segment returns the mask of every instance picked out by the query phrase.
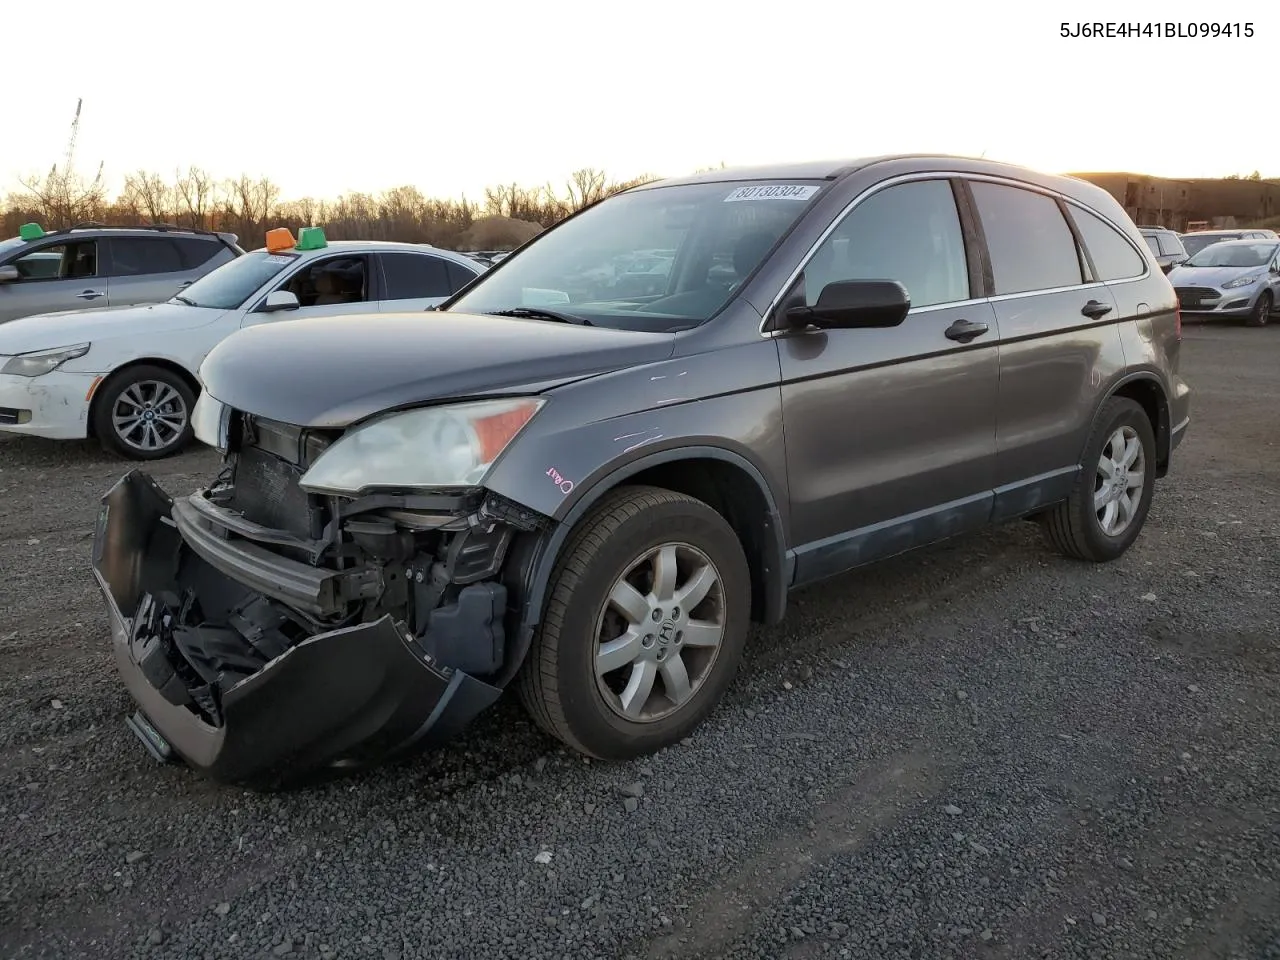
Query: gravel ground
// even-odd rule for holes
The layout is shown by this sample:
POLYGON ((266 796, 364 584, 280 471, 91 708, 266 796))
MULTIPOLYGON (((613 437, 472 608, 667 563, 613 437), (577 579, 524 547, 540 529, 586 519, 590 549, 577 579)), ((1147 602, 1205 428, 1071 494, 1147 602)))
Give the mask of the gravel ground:
MULTIPOLYGON (((1280 330, 1188 326, 1183 364, 1196 392, 1192 433, 1135 549, 1104 569, 1057 560, 1027 523, 928 550, 803 592, 784 627, 758 632, 727 702, 687 744, 625 766, 587 763, 558 749, 505 700, 460 741, 435 754, 325 787, 266 797, 207 784, 179 766, 157 767, 122 725, 129 705, 110 666, 102 607, 86 566, 97 497, 124 468, 90 445, 0 439, 0 845, 0 953, 7 957, 701 957, 844 958, 1021 957, 1280 958, 1280 595, 1280 330)), ((175 490, 208 477, 215 459, 203 450, 166 463, 155 472, 175 490)))

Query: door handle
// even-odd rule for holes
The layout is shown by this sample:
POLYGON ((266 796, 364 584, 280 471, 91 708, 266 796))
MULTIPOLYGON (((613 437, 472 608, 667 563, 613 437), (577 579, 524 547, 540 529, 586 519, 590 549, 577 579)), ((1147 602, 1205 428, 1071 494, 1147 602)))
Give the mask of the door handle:
POLYGON ((989 329, 989 324, 959 319, 949 326, 944 333, 947 338, 962 343, 967 343, 976 338, 987 333, 989 329))
POLYGON ((188 280, 180 283, 177 289, 184 289, 190 286, 194 281, 188 280))
POLYGON ((1097 319, 1107 314, 1113 309, 1110 305, 1104 304, 1095 300, 1089 300, 1081 310, 1082 314, 1091 319, 1097 319))
POLYGON ((83 292, 76 295, 79 298, 89 300, 95 299, 104 296, 105 292, 90 290, 86 290, 83 292))

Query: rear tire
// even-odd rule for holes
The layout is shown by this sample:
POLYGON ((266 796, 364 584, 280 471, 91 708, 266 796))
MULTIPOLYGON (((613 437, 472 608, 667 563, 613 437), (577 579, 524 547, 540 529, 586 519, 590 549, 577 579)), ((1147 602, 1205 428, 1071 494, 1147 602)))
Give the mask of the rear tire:
POLYGON ((1122 556, 1135 541, 1145 523, 1151 504, 1157 464, 1154 431, 1144 409, 1137 402, 1123 397, 1110 398, 1102 407, 1089 440, 1081 469, 1068 499, 1045 512, 1040 520, 1048 540, 1060 552, 1069 558, 1098 563, 1109 562, 1122 556))
POLYGON ((749 627, 751 583, 746 557, 735 533, 721 515, 699 500, 661 488, 629 485, 607 494, 570 536, 553 572, 545 613, 516 681, 517 695, 532 718, 545 731, 585 755, 618 761, 650 753, 684 739, 714 709, 735 676, 749 627))
POLYGON ((164 367, 142 364, 116 372, 100 387, 94 399, 93 426, 95 435, 105 450, 133 460, 150 461, 174 455, 187 446, 193 436, 192 415, 195 403, 194 392, 182 376, 164 367))
POLYGON ((1271 291, 1263 291, 1260 295, 1254 310, 1246 317, 1246 325, 1253 327, 1262 327, 1267 325, 1272 310, 1274 306, 1271 291))

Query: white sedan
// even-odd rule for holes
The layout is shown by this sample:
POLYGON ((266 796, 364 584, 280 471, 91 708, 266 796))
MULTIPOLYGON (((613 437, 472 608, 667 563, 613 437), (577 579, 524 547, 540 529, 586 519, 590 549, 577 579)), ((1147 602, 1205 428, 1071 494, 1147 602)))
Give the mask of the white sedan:
POLYGON ((319 228, 306 228, 296 241, 287 229, 269 231, 267 246, 243 255, 214 270, 165 303, 28 316, 0 326, 0 431, 56 439, 96 438, 108 449, 135 460, 155 460, 181 450, 192 438, 191 416, 200 387, 197 371, 205 356, 218 342, 242 327, 303 317, 420 310, 439 304, 487 268, 468 257, 425 245, 387 242, 327 241, 319 228))

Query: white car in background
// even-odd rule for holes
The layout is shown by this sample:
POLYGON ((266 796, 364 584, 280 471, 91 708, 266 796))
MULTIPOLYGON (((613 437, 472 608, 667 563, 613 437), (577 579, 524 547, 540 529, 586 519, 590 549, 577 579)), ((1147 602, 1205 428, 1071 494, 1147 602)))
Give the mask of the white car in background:
POLYGON ((197 373, 202 360, 218 342, 244 326, 306 317, 423 310, 441 303, 487 268, 460 254, 420 244, 355 241, 327 241, 319 228, 302 229, 296 241, 286 228, 268 231, 266 247, 242 255, 205 275, 169 301, 151 305, 33 315, 0 325, 0 432, 59 439, 97 438, 107 449, 135 460, 153 460, 176 453, 191 440, 193 408, 200 388, 197 373))

